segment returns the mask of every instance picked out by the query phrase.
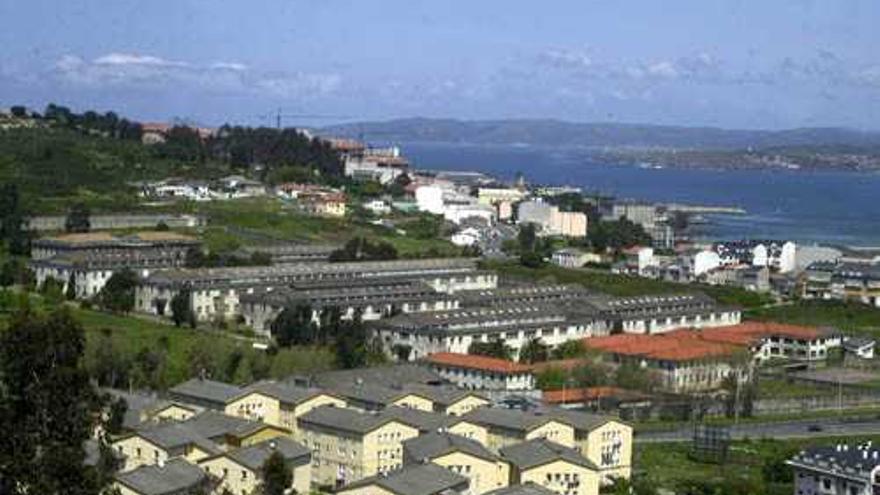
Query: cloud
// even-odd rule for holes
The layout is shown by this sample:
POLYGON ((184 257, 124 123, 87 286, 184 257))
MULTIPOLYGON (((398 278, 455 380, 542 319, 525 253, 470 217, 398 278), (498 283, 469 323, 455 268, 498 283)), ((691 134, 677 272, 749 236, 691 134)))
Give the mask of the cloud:
POLYGON ((148 54, 113 52, 88 60, 76 55, 66 55, 57 60, 51 69, 52 76, 64 84, 87 89, 107 89, 204 91, 217 93, 246 94, 287 98, 323 95, 337 90, 343 80, 338 74, 265 72, 254 70, 242 63, 226 61, 219 61, 203 64, 170 59, 148 54))
POLYGON ((93 60, 94 65, 125 66, 139 66, 162 67, 190 67, 190 63, 166 60, 162 58, 148 55, 144 55, 125 53, 111 53, 99 57, 93 60))
POLYGON ((543 52, 538 55, 539 60, 544 64, 564 69, 583 69, 590 68, 593 64, 592 58, 585 52, 565 49, 550 49, 543 52))

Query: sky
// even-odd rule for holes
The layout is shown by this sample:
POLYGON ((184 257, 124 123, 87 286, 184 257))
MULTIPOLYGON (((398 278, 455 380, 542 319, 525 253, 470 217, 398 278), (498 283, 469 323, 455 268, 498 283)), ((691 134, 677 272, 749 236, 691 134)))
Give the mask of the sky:
POLYGON ((183 120, 203 124, 272 124, 280 107, 286 125, 321 125, 345 121, 419 117, 472 119, 547 118, 584 122, 618 122, 767 129, 826 126, 880 130, 880 3, 876 0, 526 0, 263 0, 241 1, 213 0, 0 0, 0 107, 21 103, 40 110, 50 101, 80 109, 110 110, 143 121, 183 120))

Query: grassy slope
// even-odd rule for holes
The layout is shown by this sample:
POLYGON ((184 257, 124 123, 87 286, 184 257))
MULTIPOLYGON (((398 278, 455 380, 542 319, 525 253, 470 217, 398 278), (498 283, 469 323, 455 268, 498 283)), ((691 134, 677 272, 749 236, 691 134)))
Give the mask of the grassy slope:
POLYGON ((775 440, 758 440, 734 442, 728 462, 723 465, 695 461, 688 455, 690 443, 666 443, 636 444, 634 462, 636 472, 644 474, 653 486, 671 489, 685 481, 699 481, 718 482, 724 480, 731 480, 737 484, 750 485, 759 484, 765 488, 761 495, 774 494, 791 494, 792 487, 790 483, 763 483, 762 468, 767 460, 785 458, 809 445, 830 444, 841 441, 853 443, 868 440, 879 441, 880 437, 868 438, 838 438, 775 440))
POLYGON ((260 242, 260 236, 264 240, 279 239, 310 242, 340 244, 355 236, 363 236, 388 242, 395 246, 401 256, 408 257, 426 256, 430 252, 442 256, 457 256, 461 250, 444 239, 418 239, 399 234, 387 228, 354 222, 350 219, 321 218, 302 215, 279 201, 271 199, 255 199, 224 202, 215 202, 198 205, 197 211, 207 216, 211 226, 205 232, 206 242, 209 248, 224 250, 234 248, 243 243, 260 242))
POLYGON ((825 301, 800 301, 790 305, 764 308, 748 311, 747 316, 752 319, 780 321, 796 324, 827 326, 835 327, 847 333, 856 333, 880 338, 880 309, 860 304, 825 301))

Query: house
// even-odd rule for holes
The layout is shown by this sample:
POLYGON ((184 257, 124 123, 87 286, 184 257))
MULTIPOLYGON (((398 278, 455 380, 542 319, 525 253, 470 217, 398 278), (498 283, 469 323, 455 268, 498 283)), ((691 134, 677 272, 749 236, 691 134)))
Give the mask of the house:
POLYGON ((294 438, 298 438, 297 419, 314 408, 324 406, 346 407, 346 401, 332 393, 319 389, 302 387, 289 382, 270 381, 266 380, 255 383, 246 387, 238 394, 227 399, 225 407, 225 414, 254 421, 258 421, 290 430, 294 438))
POLYGON ((451 236, 450 241, 457 246, 473 246, 478 244, 482 238, 481 232, 477 229, 473 227, 467 227, 457 232, 451 236))
POLYGON ((216 197, 231 199, 255 197, 263 196, 267 194, 267 190, 265 185, 258 181, 250 179, 240 175, 229 175, 218 180, 214 188, 216 197))
POLYGON ((510 476, 509 467, 497 454, 490 451, 478 441, 442 431, 440 432, 430 432, 403 442, 404 466, 433 463, 470 479, 470 492, 475 495, 479 495, 508 485, 510 476))
POLYGON ((843 340, 843 348, 846 353, 861 359, 873 359, 875 354, 876 341, 866 337, 848 337, 843 340))
POLYGON ((601 263, 605 260, 601 255, 594 253, 589 253, 573 248, 564 248, 555 251, 552 255, 551 262, 556 265, 566 268, 579 268, 588 263, 601 263))
POLYGON ((429 463, 418 465, 411 465, 383 475, 373 476, 347 486, 336 491, 336 495, 464 495, 470 493, 468 478, 436 464, 429 463))
POLYGON ((686 334, 677 331, 658 335, 645 335, 619 334, 611 336, 583 339, 584 344, 589 348, 605 353, 610 361, 617 364, 631 363, 648 370, 657 377, 660 386, 665 390, 678 393, 704 392, 718 389, 727 376, 739 370, 737 356, 746 352, 740 347, 723 343, 701 340, 694 331, 686 334))
POLYGON ((523 483, 525 484, 514 485, 488 492, 488 495, 554 495, 556 492, 535 483, 523 483))
POLYGON ((152 231, 144 231, 125 235, 116 235, 105 232, 71 233, 37 239, 32 242, 30 267, 34 272, 37 284, 41 286, 49 278, 60 282, 63 291, 68 291, 69 283, 73 282, 76 299, 84 299, 96 296, 114 273, 124 269, 134 270, 139 276, 148 276, 152 271, 183 266, 189 249, 198 249, 201 245, 200 240, 174 232, 152 231))
POLYGON ((286 437, 279 437, 214 455, 198 461, 198 465, 216 484, 216 491, 228 490, 232 494, 253 494, 262 481, 262 469, 267 459, 275 453, 280 454, 288 467, 292 480, 292 488, 296 493, 305 494, 310 492, 311 478, 311 453, 308 448, 286 437))
POLYGON ((527 411, 493 408, 481 408, 466 415, 462 418, 485 427, 489 430, 486 445, 490 450, 497 451, 503 447, 535 439, 545 439, 574 449, 598 467, 602 484, 610 483, 615 478, 629 478, 631 474, 633 428, 627 424, 613 417, 557 408, 547 408, 527 411))
POLYGON ((373 199, 366 202, 361 206, 367 210, 371 212, 376 215, 388 215, 391 211, 391 205, 387 201, 380 199, 373 199))
POLYGON ((345 194, 341 192, 311 191, 300 193, 297 198, 298 204, 301 209, 308 214, 317 216, 339 218, 344 217, 346 213, 346 206, 347 198, 345 194))
POLYGON ((510 466, 510 485, 531 483, 542 486, 560 495, 599 495, 600 476, 598 467, 575 450, 543 438, 540 438, 501 448, 498 453, 510 466))
POLYGON ((312 480, 315 485, 339 488, 362 479, 392 471, 402 466, 402 441, 419 436, 419 429, 386 414, 371 412, 361 412, 355 409, 323 406, 311 410, 297 419, 301 442, 312 450, 312 480))
POLYGON ((880 487, 880 452, 869 442, 859 445, 853 445, 838 443, 834 445, 809 447, 801 451, 786 462, 794 471, 794 493, 800 495, 874 495, 880 487))
POLYGON ((472 390, 487 390, 526 391, 534 389, 534 377, 529 366, 507 360, 477 355, 449 353, 436 353, 428 355, 423 362, 437 373, 458 386, 472 390))
POLYGON ((541 201, 526 201, 519 204, 518 209, 518 223, 523 224, 533 224, 540 227, 540 234, 570 237, 585 237, 587 229, 587 218, 585 214, 580 212, 561 212, 557 207, 541 201))
MULTIPOLYGON (((751 321, 734 325, 701 330, 696 335, 704 341, 742 347, 750 352, 755 362, 759 364, 771 359, 788 359, 798 361, 822 361, 826 359, 830 350, 841 346, 841 335, 836 329, 785 324, 773 322, 758 322, 751 321)), ((686 337, 692 336, 686 331, 676 332, 686 337)))
POLYGON ((217 411, 224 411, 228 402, 242 392, 242 388, 229 384, 204 378, 193 378, 177 385, 168 390, 168 396, 173 400, 190 405, 217 411))
POLYGON ((143 465, 131 470, 118 473, 114 476, 113 488, 117 489, 120 495, 187 495, 206 485, 207 478, 204 472, 198 467, 182 459, 175 459, 162 464, 152 465, 143 465))
POLYGON ((290 431, 269 425, 233 417, 212 411, 206 411, 181 422, 175 421, 143 425, 132 432, 117 439, 110 446, 125 458, 125 471, 143 465, 152 465, 179 458, 194 462, 230 449, 248 445, 280 436, 289 435, 290 431))

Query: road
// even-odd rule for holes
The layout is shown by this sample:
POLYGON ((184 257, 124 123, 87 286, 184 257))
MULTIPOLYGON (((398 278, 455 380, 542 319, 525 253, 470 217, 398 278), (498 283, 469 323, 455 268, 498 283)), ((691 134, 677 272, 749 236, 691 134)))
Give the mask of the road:
MULTIPOLYGON (((859 435, 880 435, 880 418, 840 419, 824 418, 808 420, 795 420, 783 422, 749 423, 729 427, 732 439, 742 439, 747 437, 752 439, 767 438, 783 439, 859 435)), ((693 426, 686 426, 670 431, 640 432, 636 434, 635 439, 636 443, 667 442, 676 442, 691 441, 693 433, 693 426)))

